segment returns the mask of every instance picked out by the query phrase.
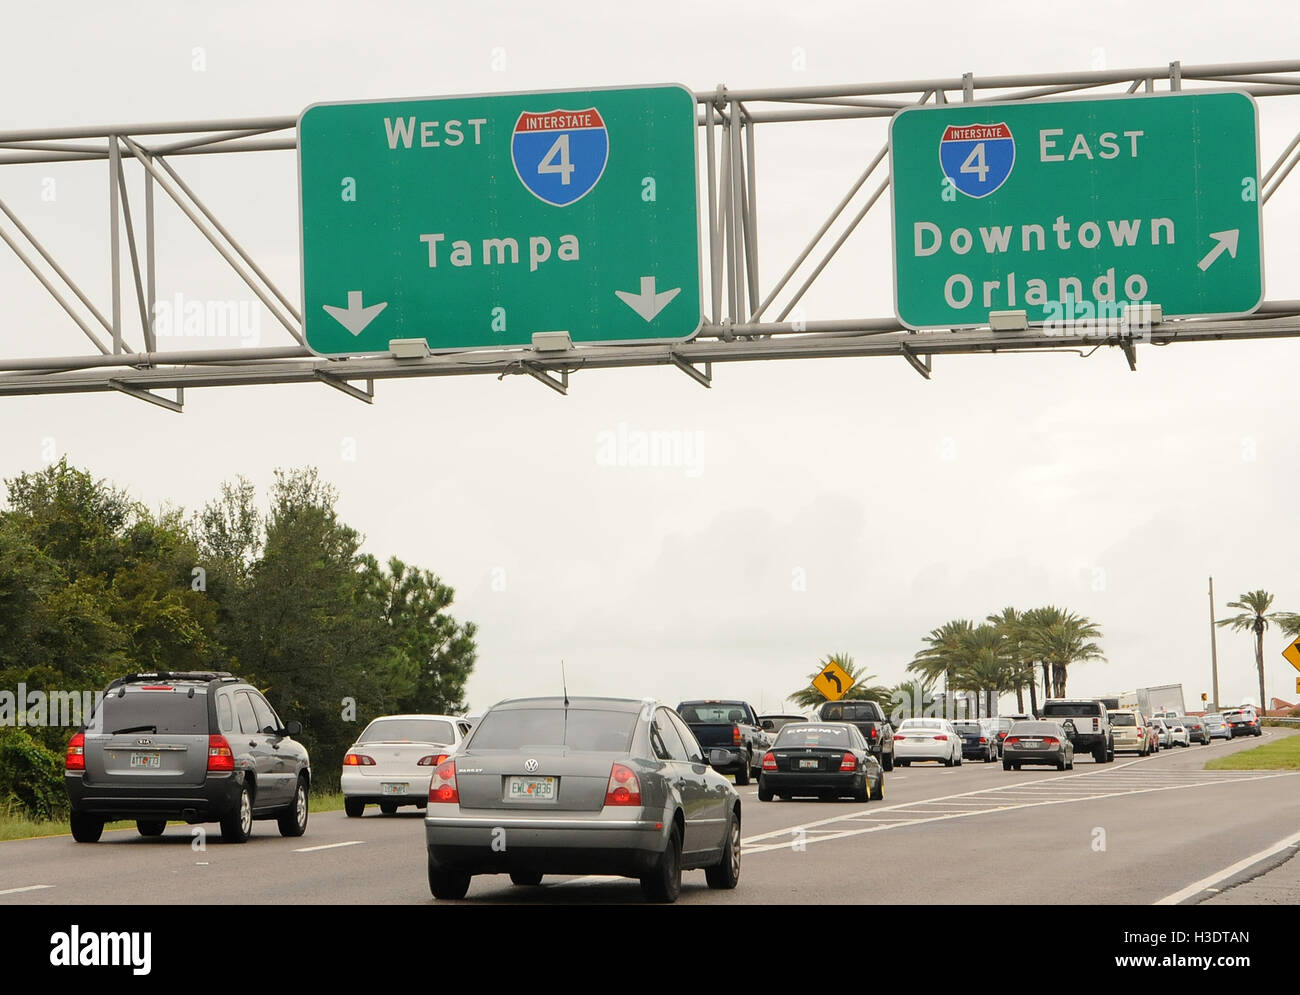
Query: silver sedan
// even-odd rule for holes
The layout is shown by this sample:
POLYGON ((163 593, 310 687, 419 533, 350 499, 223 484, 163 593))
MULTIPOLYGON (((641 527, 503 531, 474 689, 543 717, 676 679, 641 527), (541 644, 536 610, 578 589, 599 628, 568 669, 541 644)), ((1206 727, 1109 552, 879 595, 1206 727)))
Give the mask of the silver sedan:
POLYGON ((652 701, 599 698, 533 698, 501 702, 487 711, 459 752, 436 768, 430 784, 425 822, 430 890, 436 899, 463 899, 474 875, 507 873, 518 886, 538 886, 544 874, 604 874, 639 878, 645 898, 670 903, 678 898, 683 870, 704 869, 710 888, 735 888, 740 876, 741 796, 728 779, 715 772, 688 727, 671 709, 652 701))

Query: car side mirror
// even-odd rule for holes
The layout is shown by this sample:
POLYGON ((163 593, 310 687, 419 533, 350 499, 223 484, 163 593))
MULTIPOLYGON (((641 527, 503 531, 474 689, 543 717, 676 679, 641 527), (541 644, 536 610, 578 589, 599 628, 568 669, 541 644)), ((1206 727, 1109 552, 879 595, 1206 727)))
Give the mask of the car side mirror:
POLYGON ((291 737, 295 737, 301 734, 302 730, 301 722, 294 720, 286 724, 283 731, 287 735, 291 737))
POLYGON ((761 725, 761 728, 765 731, 770 732, 774 730, 774 723, 770 720, 764 720, 761 725))
POLYGON ((727 763, 728 759, 727 751, 720 749, 711 749, 705 762, 711 766, 727 763))

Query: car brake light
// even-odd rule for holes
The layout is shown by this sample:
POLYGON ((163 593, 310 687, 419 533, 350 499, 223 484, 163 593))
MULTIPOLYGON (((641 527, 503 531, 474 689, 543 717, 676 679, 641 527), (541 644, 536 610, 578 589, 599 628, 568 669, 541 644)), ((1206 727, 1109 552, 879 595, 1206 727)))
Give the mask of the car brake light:
POLYGON ((1052 746, 1058 746, 1060 741, 1057 738, 1048 736, 1049 737, 1044 737, 1043 742, 1045 745, 1052 746))
POLYGON ((876 738, 879 734, 879 730, 873 726, 869 731, 870 738, 876 738))
POLYGON ((778 769, 776 759, 774 753, 769 751, 764 756, 762 762, 762 770, 775 771, 778 769))
POLYGON ((986 744, 988 741, 986 737, 980 736, 978 740, 979 744, 986 744))
POLYGON ((1099 728, 1099 718, 1093 717, 1092 721, 1092 725, 1093 731, 1097 731, 1099 728))
POLYGON ((742 742, 742 736, 740 731, 738 725, 733 725, 732 734, 732 739, 733 745, 740 745, 742 742))
POLYGON ((1020 737, 1016 736, 1008 736, 1004 741, 1004 745, 1009 745, 1018 744, 1020 741, 1020 737))
POLYGON ((209 772, 216 771, 234 771, 234 766, 233 754, 228 742, 224 736, 219 734, 213 734, 209 736, 207 769, 209 772))
POLYGON ((852 771, 857 769, 858 763, 856 756, 854 754, 846 752, 843 755, 840 767, 840 771, 852 771))
POLYGON ((455 760, 446 760, 436 768, 431 777, 428 799, 430 803, 458 803, 459 799, 455 760))
POLYGON ((907 738, 905 735, 899 733, 895 733, 894 737, 895 741, 904 740, 907 738))
POLYGON ((933 738, 936 740, 945 741, 948 739, 947 735, 943 733, 939 733, 941 734, 936 734, 933 738))
POLYGON ((345 755, 343 762, 344 766, 372 766, 377 764, 372 757, 361 754, 349 753, 345 755))
POLYGON ((65 770, 85 770, 84 743, 84 733, 78 732, 71 739, 66 750, 65 759, 65 770))
POLYGON ((447 759, 448 755, 444 753, 434 755, 427 755, 421 758, 417 763, 418 766, 437 766, 447 759))
POLYGON ((639 780, 634 771, 625 765, 615 762, 612 767, 605 799, 605 805, 641 805, 641 796, 639 780))

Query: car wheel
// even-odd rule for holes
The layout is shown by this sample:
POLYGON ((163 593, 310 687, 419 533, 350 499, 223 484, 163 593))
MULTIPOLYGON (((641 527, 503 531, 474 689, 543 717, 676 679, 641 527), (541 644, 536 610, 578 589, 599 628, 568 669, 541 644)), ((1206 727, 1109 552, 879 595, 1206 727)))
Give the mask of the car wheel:
POLYGON ((950 768, 954 766, 953 758, 950 756, 943 761, 944 766, 950 768))
POLYGON ((1092 755, 1094 762, 1100 764, 1105 763, 1106 753, 1106 747, 1103 745, 1093 750, 1092 755))
POLYGON ((252 794, 247 782, 242 787, 238 804, 234 810, 220 820, 220 826, 223 842, 242 844, 250 838, 252 831, 252 794))
POLYGON ((741 829, 739 819, 733 815, 728 824, 726 841, 719 861, 716 865, 705 868, 708 887, 715 889, 732 889, 737 886, 740 875, 741 849, 741 829))
POLYGON ((435 899, 444 900, 458 900, 464 898, 469 888, 471 880, 471 875, 437 867, 429 860, 428 867, 428 881, 431 893, 435 899))
POLYGON ((1004 771, 1009 771, 1013 768, 1011 762, 1004 760, 1002 764, 1004 771))
POLYGON ((1068 762, 1067 761, 1066 768, 1068 770, 1074 770, 1074 761, 1072 756, 1068 762))
POLYGON ((144 837, 157 837, 162 835, 166 826, 166 820, 137 820, 137 829, 140 835, 144 837))
POLYGON ((1014 770, 1019 771, 1022 769, 1022 765, 1019 763, 1014 763, 1013 766, 1014 770))
POLYGON ((759 777, 757 796, 760 802, 770 802, 773 798, 774 793, 770 788, 766 787, 761 776, 759 777))
POLYGON ((1066 768, 1066 764, 1063 756, 1056 764, 1056 769, 1059 771, 1064 771, 1066 768))
POLYGON ((380 801, 379 807, 382 814, 387 815, 392 815, 396 813, 399 805, 393 801, 380 801))
POLYGON ((350 818, 361 818, 367 803, 359 799, 345 798, 344 805, 346 816, 350 818))
POLYGON ((745 786, 749 784, 750 780, 750 758, 746 757, 743 762, 741 769, 736 772, 735 777, 735 784, 738 786, 745 786))
POLYGON ((895 765, 894 756, 892 752, 885 754, 882 751, 881 763, 883 771, 888 772, 892 771, 895 765))
POLYGON ((870 794, 870 799, 874 801, 879 801, 884 799, 884 780, 882 776, 877 784, 870 794))
POLYGON ((517 886, 532 887, 539 886, 543 878, 543 873, 536 871, 512 871, 509 876, 512 883, 517 886))
POLYGON ((794 797, 788 793, 781 793, 779 796, 782 801, 791 801, 794 797))
POLYGON ((910 761, 906 760, 897 760, 897 765, 904 768, 908 767, 910 765, 910 761))
POLYGON ((86 815, 73 812, 70 816, 70 828, 75 841, 81 843, 96 843, 101 837, 104 826, 103 818, 86 815))
POLYGON ((669 835, 668 841, 653 870, 640 879, 643 895, 649 902, 674 903, 680 894, 681 878, 681 851, 682 843, 680 830, 675 824, 669 835))
POLYGON ((278 818, 277 822, 279 831, 282 836, 292 838, 301 837, 305 832, 308 820, 309 810, 308 786, 304 778, 300 777, 297 782, 293 800, 290 805, 278 818))
POLYGON ((871 793, 870 788, 870 778, 864 775, 862 785, 859 787, 855 786, 851 796, 853 801, 860 802, 866 802, 870 800, 871 793))

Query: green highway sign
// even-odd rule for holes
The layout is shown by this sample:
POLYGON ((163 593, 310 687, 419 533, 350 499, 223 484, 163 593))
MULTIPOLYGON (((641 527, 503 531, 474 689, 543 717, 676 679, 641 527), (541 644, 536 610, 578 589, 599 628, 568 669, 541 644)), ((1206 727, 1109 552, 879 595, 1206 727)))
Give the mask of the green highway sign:
POLYGON ((1236 90, 1007 103, 956 104, 904 109, 892 119, 890 131, 896 312, 905 327, 924 328, 986 325, 993 311, 1024 311, 1029 323, 1060 327, 1119 316, 1131 304, 1159 305, 1164 316, 1224 316, 1251 313, 1263 299, 1257 112, 1253 98, 1236 90))
POLYGON ((679 341, 695 335, 702 322, 697 188, 695 99, 689 90, 676 85, 312 105, 298 122, 304 327, 308 348, 327 356, 386 353, 392 340, 424 339, 431 351, 530 346, 534 333, 565 331, 574 344, 679 341))

